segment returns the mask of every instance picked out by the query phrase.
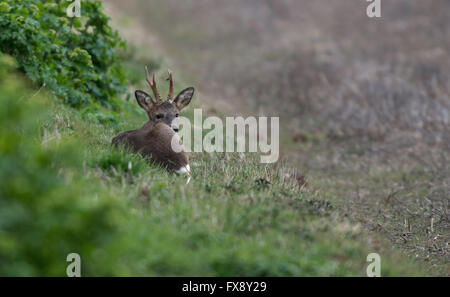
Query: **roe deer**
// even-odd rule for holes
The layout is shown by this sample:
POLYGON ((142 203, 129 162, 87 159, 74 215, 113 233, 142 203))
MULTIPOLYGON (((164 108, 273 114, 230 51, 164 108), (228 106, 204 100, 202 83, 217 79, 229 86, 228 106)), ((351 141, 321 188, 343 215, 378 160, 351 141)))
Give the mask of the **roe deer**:
POLYGON ((177 119, 180 111, 190 103, 194 93, 194 88, 190 87, 183 90, 173 100, 173 79, 171 71, 169 69, 169 93, 166 101, 162 100, 158 92, 154 75, 151 81, 147 67, 145 67, 146 79, 150 86, 154 94, 155 100, 145 92, 138 89, 135 93, 136 99, 140 107, 146 111, 149 119, 140 129, 127 131, 120 134, 113 138, 112 143, 116 148, 120 143, 130 149, 135 153, 139 153, 145 157, 169 170, 177 173, 190 175, 190 169, 188 157, 182 146, 181 140, 176 132, 178 132, 178 126, 177 119), (180 145, 176 153, 172 147, 172 141, 180 145))

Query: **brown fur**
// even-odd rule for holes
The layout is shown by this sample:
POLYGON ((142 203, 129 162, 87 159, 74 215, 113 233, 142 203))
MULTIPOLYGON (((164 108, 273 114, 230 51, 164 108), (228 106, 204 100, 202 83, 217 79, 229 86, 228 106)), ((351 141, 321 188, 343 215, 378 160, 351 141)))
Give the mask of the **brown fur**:
POLYGON ((180 92, 174 100, 172 100, 173 86, 172 75, 169 71, 169 76, 171 85, 167 101, 162 101, 157 91, 155 80, 150 81, 147 70, 146 70, 149 83, 151 85, 156 101, 152 99, 150 95, 142 91, 136 91, 135 93, 138 104, 146 111, 149 119, 140 129, 128 131, 121 133, 112 139, 112 144, 116 147, 121 144, 130 149, 135 153, 139 153, 145 157, 151 162, 154 162, 171 171, 175 171, 189 164, 189 159, 182 145, 181 140, 176 132, 178 128, 176 121, 176 117, 178 117, 180 110, 189 104, 194 92, 193 88, 187 88, 180 92), (174 141, 178 141, 182 148, 181 152, 175 152, 172 148, 172 139, 175 137, 174 141))
POLYGON ((148 127, 148 125, 144 125, 141 129, 128 131, 124 132, 113 138, 112 142, 115 147, 121 144, 130 149, 135 153, 139 153, 153 161, 167 169, 172 171, 177 170, 189 164, 188 155, 183 151, 178 153, 173 151, 171 147, 172 136, 179 138, 177 134, 167 125, 163 123, 159 123, 152 127, 148 127))

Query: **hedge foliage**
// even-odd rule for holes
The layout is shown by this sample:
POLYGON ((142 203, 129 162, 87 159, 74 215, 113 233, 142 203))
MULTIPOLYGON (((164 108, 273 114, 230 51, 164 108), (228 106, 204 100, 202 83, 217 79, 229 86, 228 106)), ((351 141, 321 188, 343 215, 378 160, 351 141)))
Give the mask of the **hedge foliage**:
POLYGON ((105 15, 100 1, 81 1, 81 18, 68 18, 66 11, 71 2, 64 1, 24 0, 19 1, 9 0, 1 0, 0 5, 0 51, 14 56, 22 69, 32 80, 40 85, 44 84, 66 103, 77 108, 90 102, 98 102, 110 106, 114 97, 126 90, 124 86, 125 82, 124 74, 116 48, 125 47, 125 43, 108 24, 109 18, 105 15))
MULTIPOLYGON (((16 70, 16 61, 12 57, 0 54, 0 213, 0 276, 58 276, 65 275, 67 265, 66 258, 69 252, 80 253, 90 263, 95 263, 94 258, 98 258, 105 267, 101 273, 108 275, 113 274, 114 262, 101 261, 97 253, 104 250, 113 242, 117 241, 116 233, 118 222, 111 219, 120 208, 114 199, 110 199, 99 191, 93 191, 89 183, 82 179, 77 170, 83 160, 79 150, 80 145, 73 139, 55 140, 49 145, 44 145, 44 139, 42 135, 42 126, 44 122, 52 120, 49 103, 44 91, 38 94, 28 89, 26 81, 16 70)), ((83 266, 83 273, 89 273, 89 264, 83 266)))

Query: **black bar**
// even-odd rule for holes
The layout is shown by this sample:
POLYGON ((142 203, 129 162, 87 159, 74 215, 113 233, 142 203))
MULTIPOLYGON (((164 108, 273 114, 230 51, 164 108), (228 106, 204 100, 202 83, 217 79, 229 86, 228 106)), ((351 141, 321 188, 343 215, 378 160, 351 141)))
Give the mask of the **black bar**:
POLYGON ((34 293, 41 291, 47 293, 53 290, 60 293, 68 292, 82 296, 96 292, 102 293, 109 292, 131 296, 131 292, 140 292, 139 296, 312 296, 317 294, 331 296, 340 294, 364 296, 369 293, 379 292, 382 296, 387 292, 391 294, 396 291, 403 296, 409 292, 414 293, 419 283, 432 282, 434 283, 426 288, 445 290, 448 286, 448 278, 338 278, 266 277, 174 277, 125 278, 62 278, 0 278, 0 284, 3 291, 10 287, 17 294, 23 289, 33 288, 34 293), (214 286, 214 293, 212 293, 212 286, 214 286))

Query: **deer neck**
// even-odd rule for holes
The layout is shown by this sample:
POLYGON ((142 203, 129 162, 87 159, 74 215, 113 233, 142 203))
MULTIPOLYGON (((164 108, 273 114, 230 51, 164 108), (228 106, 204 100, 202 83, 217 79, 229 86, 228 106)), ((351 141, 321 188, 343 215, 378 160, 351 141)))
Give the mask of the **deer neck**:
POLYGON ((139 129, 143 132, 149 132, 154 128, 155 124, 149 121, 147 122, 139 129))

